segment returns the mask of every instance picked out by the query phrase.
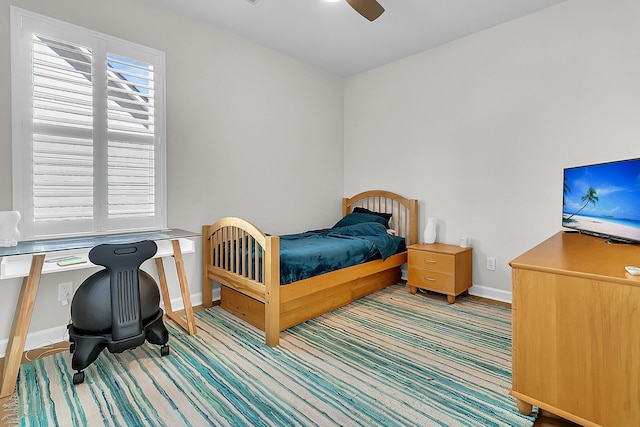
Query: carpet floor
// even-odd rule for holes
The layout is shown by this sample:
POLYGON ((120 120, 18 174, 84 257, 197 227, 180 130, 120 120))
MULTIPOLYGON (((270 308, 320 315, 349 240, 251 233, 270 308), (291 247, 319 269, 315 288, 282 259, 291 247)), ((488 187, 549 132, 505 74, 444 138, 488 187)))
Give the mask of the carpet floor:
POLYGON ((217 307, 197 312, 198 335, 189 336, 169 322, 171 354, 160 358, 158 347, 149 344, 118 354, 102 353, 96 362, 87 368, 85 383, 73 387, 69 352, 64 352, 22 365, 14 401, 17 409, 17 424, 23 426, 244 426, 531 426, 536 418, 521 415, 509 393, 511 378, 511 314, 509 309, 468 298, 458 298, 454 305, 447 304, 444 296, 432 294, 411 295, 405 285, 395 285, 281 333, 280 347, 270 348, 265 345, 263 333, 217 307))

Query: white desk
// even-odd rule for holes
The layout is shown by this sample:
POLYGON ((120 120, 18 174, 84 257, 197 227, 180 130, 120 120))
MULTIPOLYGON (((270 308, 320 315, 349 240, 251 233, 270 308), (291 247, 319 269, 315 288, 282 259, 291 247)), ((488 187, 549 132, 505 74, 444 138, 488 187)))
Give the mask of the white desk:
POLYGON ((158 246, 158 251, 154 257, 158 271, 161 293, 165 308, 165 315, 178 324, 190 334, 196 334, 196 328, 182 253, 194 252, 194 239, 201 235, 183 230, 174 229, 169 230, 135 233, 130 233, 22 242, 13 247, 0 247, 0 279, 24 277, 15 312, 5 356, 0 398, 11 395, 14 391, 21 360, 31 319, 41 275, 52 273, 95 267, 88 259, 88 253, 92 247, 105 243, 126 243, 152 239, 158 246), (186 321, 172 310, 162 257, 174 256, 183 301, 186 321), (83 263, 63 266, 49 261, 72 255, 87 261, 83 263))

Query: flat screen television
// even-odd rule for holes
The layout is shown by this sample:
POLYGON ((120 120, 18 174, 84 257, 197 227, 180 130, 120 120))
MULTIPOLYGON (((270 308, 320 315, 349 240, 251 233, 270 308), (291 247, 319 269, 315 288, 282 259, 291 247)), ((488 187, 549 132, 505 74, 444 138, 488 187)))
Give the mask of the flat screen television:
POLYGON ((562 225, 580 232, 608 239, 613 242, 634 243, 640 242, 640 159, 626 160, 566 168, 564 170, 563 206, 562 225))

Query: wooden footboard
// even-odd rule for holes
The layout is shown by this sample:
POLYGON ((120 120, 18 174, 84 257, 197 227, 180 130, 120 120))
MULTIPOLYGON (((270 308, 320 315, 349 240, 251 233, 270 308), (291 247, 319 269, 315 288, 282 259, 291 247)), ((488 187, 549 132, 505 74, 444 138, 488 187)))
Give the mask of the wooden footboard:
POLYGON ((264 327, 267 345, 272 346, 278 345, 280 327, 279 323, 280 283, 279 237, 275 236, 267 236, 259 229, 248 221, 233 217, 226 217, 211 225, 203 226, 202 250, 203 260, 203 304, 206 308, 212 305, 212 279, 264 305, 264 327))
MULTIPOLYGON (((203 226, 202 252, 203 258, 203 305, 209 308, 212 304, 212 280, 221 284, 221 304, 223 308, 265 331, 266 342, 270 347, 278 344, 280 331, 347 304, 356 299, 398 282, 400 278, 400 266, 408 260, 406 252, 391 256, 384 261, 376 260, 285 285, 280 287, 279 237, 267 236, 258 228, 249 222, 238 218, 226 217, 211 225, 203 226)), ((397 235, 405 237, 407 245, 418 242, 418 202, 387 191, 374 190, 361 193, 351 198, 343 198, 343 215, 350 213, 357 206, 373 211, 392 214, 390 225, 397 235)))

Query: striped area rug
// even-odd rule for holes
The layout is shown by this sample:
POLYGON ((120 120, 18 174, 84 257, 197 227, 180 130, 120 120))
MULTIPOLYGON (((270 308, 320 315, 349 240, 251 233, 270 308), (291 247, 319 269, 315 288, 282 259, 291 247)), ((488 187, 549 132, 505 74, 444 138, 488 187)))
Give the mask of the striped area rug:
POLYGON ((69 353, 65 352, 26 364, 21 368, 17 391, 19 426, 178 426, 239 425, 273 426, 531 426, 535 419, 518 414, 514 400, 507 395, 510 385, 510 310, 461 297, 451 306, 444 296, 429 294, 410 295, 407 286, 395 285, 341 308, 283 332, 280 347, 270 348, 263 343, 263 333, 216 307, 197 313, 198 334, 191 337, 170 326, 171 355, 161 358, 157 347, 147 344, 136 349, 113 355, 105 351, 86 371, 86 383, 73 387, 69 353))

